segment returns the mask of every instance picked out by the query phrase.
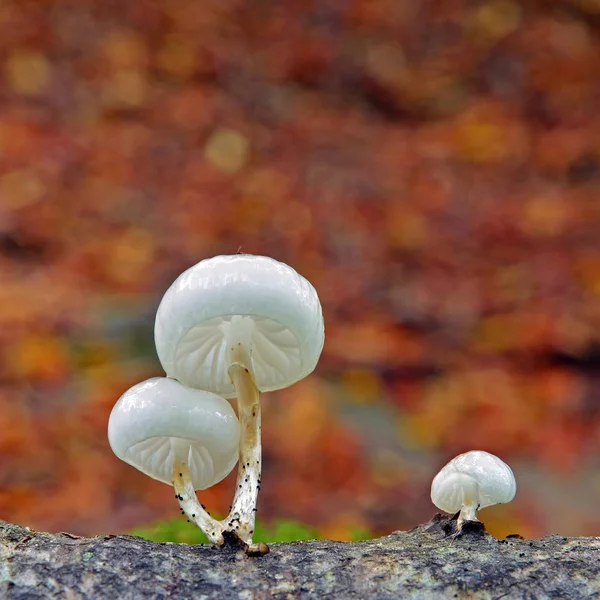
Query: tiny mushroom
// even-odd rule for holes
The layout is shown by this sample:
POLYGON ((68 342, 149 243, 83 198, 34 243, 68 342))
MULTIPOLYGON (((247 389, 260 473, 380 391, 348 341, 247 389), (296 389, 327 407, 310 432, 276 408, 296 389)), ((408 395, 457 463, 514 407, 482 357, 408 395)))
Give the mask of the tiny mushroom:
POLYGON ((261 454, 260 410, 259 393, 287 387, 314 371, 324 343, 324 326, 320 302, 313 286, 292 268, 269 257, 238 254, 205 259, 181 274, 165 293, 157 312, 155 327, 155 340, 158 355, 166 374, 193 388, 204 389, 228 398, 236 397, 241 428, 238 475, 235 493, 229 517, 231 524, 230 534, 251 549, 257 497, 260 488, 261 454))
POLYGON ((151 477, 174 487, 176 497, 187 517, 203 530, 211 541, 219 546, 223 544, 223 524, 211 518, 197 501, 195 490, 208 488, 225 478, 233 468, 238 460, 239 422, 229 402, 216 394, 188 388, 173 379, 156 377, 137 384, 124 393, 113 408, 108 422, 108 438, 111 447, 116 456, 151 477))
POLYGON ((433 480, 431 490, 431 498, 433 503, 442 510, 449 513, 460 512, 457 522, 457 532, 460 532, 464 521, 477 521, 476 513, 479 509, 502 503, 508 503, 514 498, 516 491, 516 482, 512 471, 509 466, 496 456, 484 451, 475 450, 460 455, 456 457, 443 467, 433 480))

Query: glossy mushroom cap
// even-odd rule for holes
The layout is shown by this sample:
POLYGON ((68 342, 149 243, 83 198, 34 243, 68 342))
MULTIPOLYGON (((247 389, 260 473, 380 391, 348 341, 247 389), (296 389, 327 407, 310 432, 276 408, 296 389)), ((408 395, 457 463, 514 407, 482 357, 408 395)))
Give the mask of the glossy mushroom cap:
POLYGON ((165 293, 157 312, 155 327, 155 339, 158 356, 166 374, 193 388, 206 389, 228 398, 235 397, 235 390, 228 373, 229 363, 228 349, 239 343, 251 351, 251 365, 258 390, 268 391, 286 387, 305 377, 315 368, 323 347, 324 329, 321 307, 316 291, 310 283, 289 266, 268 257, 239 254, 230 256, 219 256, 202 261, 181 274, 165 293))
POLYGON ((449 513, 454 513, 460 510, 467 502, 472 502, 482 508, 497 504, 510 502, 514 498, 516 491, 516 483, 514 475, 509 466, 496 456, 484 451, 470 451, 456 457, 443 467, 433 480, 431 490, 431 498, 433 503, 442 510, 449 513))
POLYGON ((187 388, 176 381, 166 378, 153 378, 136 385, 123 394, 114 407, 109 418, 108 435, 110 446, 117 457, 153 478, 172 486, 173 480, 173 468, 176 462, 187 461, 195 489, 205 489, 222 480, 233 468, 238 461, 239 422, 230 404, 223 398, 212 393, 187 388))

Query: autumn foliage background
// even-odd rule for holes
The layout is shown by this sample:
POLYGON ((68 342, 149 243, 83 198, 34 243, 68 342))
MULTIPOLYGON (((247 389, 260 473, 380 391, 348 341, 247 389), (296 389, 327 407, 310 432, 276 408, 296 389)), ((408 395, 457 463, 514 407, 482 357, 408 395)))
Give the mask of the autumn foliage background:
MULTIPOLYGON (((315 285, 323 303, 327 341, 316 373, 290 389, 263 396, 264 467, 259 516, 295 518, 318 527, 323 535, 344 539, 355 526, 383 533, 416 525, 433 515, 428 486, 440 466, 457 453, 478 447, 498 454, 513 466, 520 487, 513 504, 486 510, 481 517, 495 534, 600 534, 600 3, 596 0, 533 1, 393 0, 245 1, 239 0, 5 1, 0 6, 0 518, 42 529, 86 533, 117 531, 179 514, 170 488, 147 478, 113 457, 106 439, 107 416, 118 397, 133 383, 162 373, 152 342, 153 316, 163 292, 182 270, 208 256, 239 251, 269 255, 292 265, 315 285)), ((202 494, 202 502, 217 511, 229 506, 232 478, 202 494)))

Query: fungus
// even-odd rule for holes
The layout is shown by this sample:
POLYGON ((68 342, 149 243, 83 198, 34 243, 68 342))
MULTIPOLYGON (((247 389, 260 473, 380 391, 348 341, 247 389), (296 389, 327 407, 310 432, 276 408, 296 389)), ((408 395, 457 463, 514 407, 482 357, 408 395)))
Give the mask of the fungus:
POLYGON ((516 491, 516 482, 512 471, 509 466, 496 456, 484 451, 475 450, 460 455, 456 457, 443 467, 433 480, 431 490, 431 498, 433 503, 442 510, 449 513, 459 512, 456 528, 459 533, 464 521, 478 521, 476 514, 478 510, 497 504, 510 502, 514 498, 516 491))
POLYGON ((241 430, 238 475, 230 516, 240 520, 234 535, 250 547, 254 528, 256 500, 260 486, 261 446, 261 417, 259 393, 284 388, 300 380, 314 370, 324 344, 324 328, 320 302, 313 286, 289 266, 268 257, 239 254, 231 256, 219 256, 202 261, 181 274, 165 293, 157 312, 155 327, 155 339, 158 356, 166 374, 193 388, 208 390, 226 398, 236 397, 241 430))
POLYGON ((174 486, 176 497, 185 516, 202 529, 213 543, 220 545, 224 544, 222 524, 211 517, 198 502, 195 491, 208 488, 222 480, 231 472, 237 461, 240 432, 238 420, 233 409, 227 400, 213 393, 188 388, 173 379, 157 377, 147 380, 132 387, 121 396, 112 410, 108 425, 108 437, 110 446, 117 457, 158 481, 174 486))

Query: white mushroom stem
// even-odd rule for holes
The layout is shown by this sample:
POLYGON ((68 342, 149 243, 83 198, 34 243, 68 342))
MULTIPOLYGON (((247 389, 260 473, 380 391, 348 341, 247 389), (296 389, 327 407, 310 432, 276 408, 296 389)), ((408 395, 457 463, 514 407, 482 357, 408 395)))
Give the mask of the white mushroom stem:
POLYGON ((259 391, 256 386, 251 368, 250 353, 242 343, 238 343, 232 346, 229 374, 236 389, 240 427, 239 459, 237 479, 235 493, 226 529, 235 533, 242 541, 251 546, 254 530, 257 499, 260 486, 261 464, 261 417, 259 391))
POLYGON ((457 520, 457 523, 460 527, 464 521, 478 521, 476 514, 479 505, 474 503, 464 504, 461 510, 459 516, 457 520))
POLYGON ((228 517, 222 521, 217 521, 210 516, 198 501, 187 464, 183 461, 174 466, 173 483, 177 499, 184 514, 204 532, 211 542, 219 546, 224 544, 223 532, 229 532, 233 534, 246 545, 246 551, 250 554, 265 554, 269 550, 265 544, 252 544, 252 538, 255 526, 256 505, 260 484, 261 462, 261 419, 259 395, 250 367, 249 354, 241 343, 235 343, 231 356, 233 363, 229 368, 229 373, 237 393, 240 433, 238 474, 233 502, 228 517))
POLYGON ((480 490, 477 481, 472 477, 466 474, 461 473, 457 473, 452 476, 456 481, 454 484, 462 491, 462 505, 457 522, 457 530, 461 529, 464 521, 478 521, 476 514, 479 507, 480 490))
POLYGON ((223 524, 210 516, 198 501, 194 488, 187 463, 182 462, 174 464, 173 483, 176 497, 182 510, 188 519, 199 527, 213 544, 220 546, 224 544, 223 531, 223 524))

